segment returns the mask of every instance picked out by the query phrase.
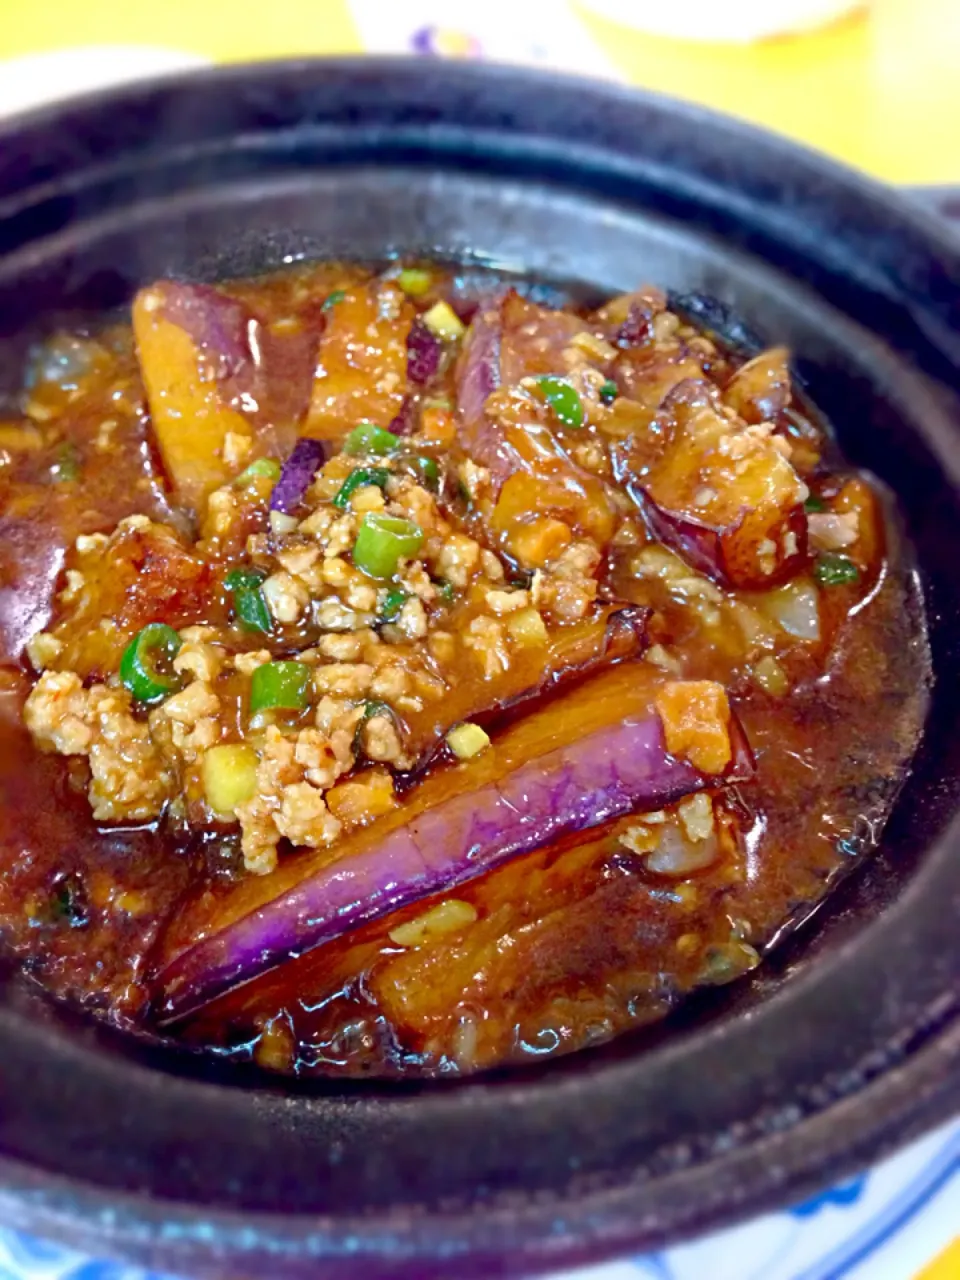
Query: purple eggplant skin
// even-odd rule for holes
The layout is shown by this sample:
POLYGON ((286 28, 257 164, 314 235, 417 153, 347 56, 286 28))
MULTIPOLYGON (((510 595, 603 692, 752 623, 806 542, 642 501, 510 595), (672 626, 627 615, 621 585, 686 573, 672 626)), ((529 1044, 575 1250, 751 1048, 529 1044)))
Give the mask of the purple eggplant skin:
POLYGON ((409 382, 414 386, 426 386, 439 371, 443 350, 442 343, 419 318, 412 326, 407 337, 407 374, 409 382))
POLYGON ((165 1026, 193 1013, 218 996, 296 955, 317 947, 399 907, 453 887, 565 835, 581 831, 630 812, 654 810, 701 789, 750 778, 754 761, 738 722, 731 720, 733 759, 723 775, 707 775, 667 752, 661 720, 650 710, 589 734, 580 740, 526 761, 504 776, 442 800, 342 858, 330 862, 286 892, 183 951, 159 976, 158 1020, 165 1026))
POLYGON ((323 441, 309 438, 300 438, 283 464, 280 477, 271 494, 270 510, 291 515, 303 499, 305 493, 313 481, 316 472, 323 464, 327 456, 327 450, 323 441))
POLYGON ((475 316, 466 336, 457 368, 457 396, 458 414, 469 436, 481 428, 485 418, 484 407, 489 396, 500 387, 501 379, 500 367, 502 328, 499 309, 480 310, 475 316))
POLYGON ((627 485, 642 514, 647 527, 654 538, 670 548, 695 570, 730 588, 761 589, 786 581, 802 570, 807 558, 807 533, 805 513, 799 505, 771 528, 769 540, 775 549, 771 568, 762 568, 758 565, 756 549, 768 536, 768 530, 761 524, 762 516, 745 510, 734 524, 718 528, 658 505, 640 484, 627 485), (785 534, 792 534, 794 551, 787 553, 784 549, 785 534))

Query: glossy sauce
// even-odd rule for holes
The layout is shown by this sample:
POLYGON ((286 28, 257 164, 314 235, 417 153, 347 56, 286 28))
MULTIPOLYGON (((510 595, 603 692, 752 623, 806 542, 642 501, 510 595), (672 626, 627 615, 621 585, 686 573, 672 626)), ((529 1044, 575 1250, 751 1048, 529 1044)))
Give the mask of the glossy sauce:
MULTIPOLYGON (((757 758, 756 777, 721 792, 715 808, 720 855, 686 876, 660 874, 622 842, 636 815, 572 836, 457 886, 454 899, 472 909, 472 924, 405 946, 389 936, 452 895, 404 906, 226 993, 174 1030, 184 1040, 282 1071, 443 1075, 575 1049, 662 1016, 696 986, 727 982, 755 967, 767 943, 873 847, 919 738, 926 706, 928 666, 921 602, 906 549, 870 489, 841 464, 814 427, 790 410, 777 428, 793 440, 798 469, 831 503, 853 502, 862 514, 859 580, 819 590, 819 639, 778 644, 772 678, 757 677, 757 649, 744 644, 744 627, 770 616, 770 590, 722 585, 723 625, 707 626, 661 575, 636 572, 637 553, 658 544, 647 535, 607 546, 599 575, 604 597, 650 610, 649 641, 668 654, 677 678, 718 681, 727 688, 757 758)), ((0 927, 6 944, 48 989, 126 1026, 149 1022, 156 975, 177 934, 244 880, 232 831, 163 818, 128 830, 96 827, 90 815, 82 761, 38 752, 22 724, 22 706, 33 681, 22 647, 54 611, 53 589, 78 536, 108 530, 132 512, 189 529, 163 473, 128 329, 62 343, 61 368, 45 353, 45 376, 25 390, 22 411, 9 414, 0 485, 0 625, 4 665, 0 675, 0 927)), ((307 433, 333 439, 360 417, 390 424, 406 405, 381 373, 402 371, 396 335, 376 332, 377 315, 337 314, 347 344, 343 379, 328 351, 328 378, 313 381, 307 433)), ((324 264, 231 289, 264 320, 314 314, 321 300, 366 273, 324 264)), ((450 297, 466 317, 503 289, 496 277, 459 278, 435 269, 427 298, 450 297)), ((659 403, 665 393, 640 360, 620 381, 630 396, 659 403)), ((575 536, 610 539, 596 526, 589 480, 576 497, 575 536)), ((215 594, 185 618, 226 626, 227 601, 215 594)), ((276 422, 291 412, 286 404, 263 427, 273 451, 290 444, 276 422)), ((78 631, 89 675, 108 659, 78 631)), ((475 513, 460 511, 457 525, 486 542, 475 513)), ((429 391, 454 398, 452 363, 429 391)), ((727 379, 740 361, 720 350, 715 379, 727 379)), ((513 525, 503 534, 506 557, 517 554, 513 525)), ((258 507, 241 537, 267 517, 258 507)))

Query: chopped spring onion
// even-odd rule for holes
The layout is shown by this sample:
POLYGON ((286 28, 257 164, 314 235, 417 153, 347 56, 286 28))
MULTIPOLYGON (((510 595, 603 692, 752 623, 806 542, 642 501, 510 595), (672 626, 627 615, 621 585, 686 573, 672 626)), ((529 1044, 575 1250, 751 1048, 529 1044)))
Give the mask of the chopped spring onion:
POLYGON ((451 749, 458 759, 465 760, 471 759, 487 748, 490 744, 490 738, 480 726, 470 722, 464 722, 453 727, 446 735, 446 740, 451 749))
POLYGON ((616 382, 611 379, 607 379, 601 386, 599 390, 600 399, 604 404, 609 405, 617 398, 618 392, 618 387, 616 382))
POLYGON ((432 277, 429 271, 418 268, 405 268, 399 272, 396 278, 399 286, 406 294, 412 297, 422 296, 429 290, 432 282, 432 277))
POLYGON ((345 290, 333 290, 327 297, 322 305, 322 310, 327 311, 337 304, 343 301, 346 297, 345 290))
POLYGON ((224 585, 232 592, 235 616, 245 629, 264 633, 269 632, 271 625, 271 616, 262 589, 264 573, 253 569, 236 568, 230 571, 224 579, 224 585))
POLYGON ((547 375, 536 379, 537 386, 556 417, 564 425, 577 428, 582 427, 584 420, 584 412, 581 399, 572 385, 563 378, 547 375))
POLYGON ((257 788, 258 755, 252 747, 245 744, 220 744, 209 748, 203 756, 202 775, 205 797, 211 809, 218 815, 231 816, 235 813, 237 806, 252 798, 257 788))
POLYGON ((74 874, 68 873, 57 880, 47 905, 46 921, 55 924, 65 924, 72 928, 82 928, 89 922, 90 908, 85 887, 80 877, 74 874))
POLYGON ((439 486, 440 474, 439 466, 436 460, 427 456, 418 456, 413 459, 413 463, 423 483, 432 490, 436 490, 439 486))
POLYGON ((419 551, 423 543, 424 535, 420 527, 411 521, 378 513, 367 513, 358 531, 353 550, 353 561, 357 568, 374 578, 385 579, 395 574, 400 557, 412 557, 419 551))
POLYGON ((423 314, 422 321, 434 336, 445 341, 455 341, 461 337, 465 331, 464 325, 448 303, 444 301, 438 301, 423 314))
POLYGON ((278 460, 268 457, 262 457, 255 460, 244 469, 237 478, 237 482, 242 485, 246 485, 259 478, 266 478, 275 483, 279 480, 281 472, 281 466, 278 460))
POLYGON ((387 623, 393 621, 399 614, 408 597, 408 593, 400 588, 391 588, 384 596, 379 612, 380 618, 387 623))
POLYGON ((274 661, 263 664, 254 670, 251 682, 250 699, 250 710, 252 714, 269 709, 302 710, 308 705, 312 670, 304 664, 296 661, 274 661))
POLYGON ((167 624, 155 622, 147 625, 134 637, 122 656, 119 670, 121 681, 137 701, 147 704, 158 702, 179 688, 181 682, 171 665, 181 647, 181 639, 177 632, 167 624))
POLYGON ((364 753, 364 729, 368 721, 376 717, 386 717, 394 721, 395 717, 392 709, 387 703, 377 700, 368 700, 364 705, 362 716, 356 727, 353 740, 353 754, 358 757, 364 753))
POLYGON ((826 510, 826 504, 823 498, 816 494, 811 493, 804 503, 804 508, 807 513, 818 513, 826 510))
POLYGON ((56 483, 69 483, 77 480, 80 473, 80 457, 77 449, 71 442, 65 442, 58 448, 55 461, 50 470, 51 479, 56 483))
POLYGON ((830 553, 823 553, 818 557, 813 569, 813 576, 821 586, 828 587, 855 583, 859 578, 859 571, 855 563, 848 557, 842 555, 830 553))
POLYGON ((400 441, 393 433, 370 422, 360 422, 349 434, 344 441, 343 452, 349 456, 364 454, 384 455, 393 452, 399 447, 400 441))
POLYGON ((333 504, 341 509, 348 507, 351 497, 356 490, 364 486, 375 485, 384 490, 390 477, 390 472, 383 468, 358 468, 353 471, 343 483, 333 499, 333 504))

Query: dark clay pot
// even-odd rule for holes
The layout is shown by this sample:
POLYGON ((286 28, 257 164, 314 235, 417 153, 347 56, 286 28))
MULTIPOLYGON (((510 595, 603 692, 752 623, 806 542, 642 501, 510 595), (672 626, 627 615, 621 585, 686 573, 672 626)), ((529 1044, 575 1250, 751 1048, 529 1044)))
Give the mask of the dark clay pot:
POLYGON ((897 490, 922 571, 937 681, 926 738, 878 853, 749 980, 697 997, 665 1025, 559 1062, 446 1086, 280 1084, 119 1036, 52 1005, 11 971, 0 990, 0 1216, 29 1229, 190 1276, 286 1278, 472 1276, 525 1272, 652 1246, 800 1197, 874 1159, 960 1105, 960 399, 960 251, 936 219, 897 195, 784 141, 685 105, 598 84, 482 65, 363 59, 284 63, 210 71, 60 105, 0 129, 0 342, 4 378, 13 383, 32 333, 122 304, 138 284, 167 273, 201 276, 255 272, 297 254, 378 257, 395 249, 487 258, 509 267, 614 290, 645 281, 713 296, 761 337, 790 343, 811 398, 837 427, 846 453, 897 490))

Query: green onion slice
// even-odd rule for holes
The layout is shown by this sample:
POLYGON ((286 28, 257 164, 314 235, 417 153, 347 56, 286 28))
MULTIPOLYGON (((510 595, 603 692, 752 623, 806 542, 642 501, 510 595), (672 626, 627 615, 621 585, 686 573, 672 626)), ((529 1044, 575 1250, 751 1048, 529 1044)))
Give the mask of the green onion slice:
POLYGON ((250 710, 252 714, 271 709, 302 710, 308 705, 312 671, 306 664, 295 661, 272 661, 257 667, 252 674, 250 697, 250 710))
POLYGON ((173 670, 172 664, 181 647, 181 640, 177 632, 167 624, 154 622, 144 627, 134 638, 123 653, 119 671, 121 681, 137 701, 146 704, 159 702, 180 687, 180 678, 173 670))
POLYGON ((390 477, 390 472, 383 468, 356 468, 343 483, 333 499, 333 504, 342 510, 349 506, 350 498, 357 489, 364 486, 375 485, 384 490, 390 477))
POLYGON ((343 452, 350 456, 361 454, 385 455, 393 452, 400 446, 399 438, 391 432, 370 422, 361 422, 349 433, 344 442, 343 452))
POLYGON ((422 529, 412 521, 379 513, 369 513, 365 517, 358 531, 353 550, 353 558, 355 566, 373 578, 382 579, 390 578, 396 571, 400 557, 413 557, 421 548, 424 538, 422 529))
POLYGON ((584 422, 584 412, 581 399, 572 385, 561 377, 548 375, 536 379, 536 383, 543 397, 552 409, 555 416, 563 425, 576 428, 582 427, 584 422))
POLYGON ((859 571, 856 565, 849 557, 832 553, 823 553, 818 557, 813 569, 813 576, 821 586, 828 587, 851 584, 859 580, 859 571))
POLYGON ((271 616, 261 586, 265 575, 259 570, 244 568, 235 568, 224 577, 224 585, 232 592, 235 616, 246 630, 264 633, 269 632, 271 625, 271 616))

